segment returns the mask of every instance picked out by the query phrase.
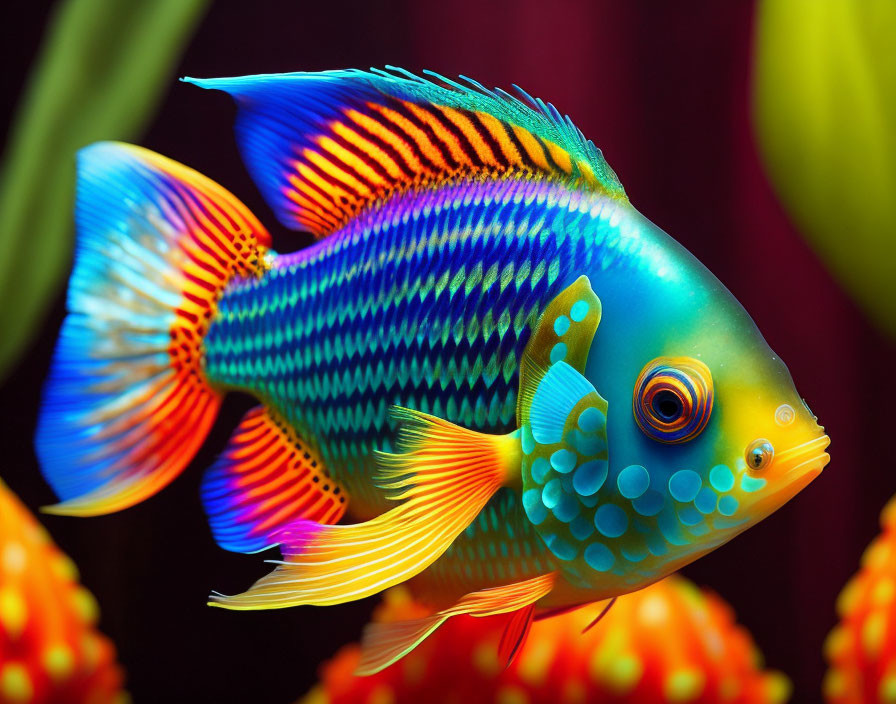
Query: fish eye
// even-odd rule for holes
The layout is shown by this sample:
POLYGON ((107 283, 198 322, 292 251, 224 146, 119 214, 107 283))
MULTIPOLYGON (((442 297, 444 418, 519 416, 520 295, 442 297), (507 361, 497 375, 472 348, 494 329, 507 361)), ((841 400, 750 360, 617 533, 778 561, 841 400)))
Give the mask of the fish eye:
POLYGON ((774 449, 771 443, 763 437, 754 441, 748 445, 745 454, 745 459, 748 467, 755 471, 762 470, 770 464, 774 456, 774 449))
POLYGON ((656 441, 668 444, 675 444, 689 441, 701 433, 710 419, 713 401, 713 391, 711 374, 705 364, 696 359, 685 357, 678 358, 660 357, 648 363, 641 372, 636 383, 633 398, 633 410, 635 421, 644 434, 656 441))
POLYGON ((667 422, 673 422, 683 414, 684 410, 684 405, 681 399, 673 392, 665 389, 658 392, 652 399, 652 409, 657 417, 661 418, 667 422))

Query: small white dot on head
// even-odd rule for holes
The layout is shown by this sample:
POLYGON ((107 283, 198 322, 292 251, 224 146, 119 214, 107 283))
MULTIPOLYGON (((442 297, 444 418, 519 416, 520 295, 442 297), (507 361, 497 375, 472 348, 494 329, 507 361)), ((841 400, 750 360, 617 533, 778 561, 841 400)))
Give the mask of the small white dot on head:
POLYGON ((775 421, 780 426, 785 427, 791 424, 795 418, 795 412, 791 405, 785 403, 780 405, 775 412, 775 421))

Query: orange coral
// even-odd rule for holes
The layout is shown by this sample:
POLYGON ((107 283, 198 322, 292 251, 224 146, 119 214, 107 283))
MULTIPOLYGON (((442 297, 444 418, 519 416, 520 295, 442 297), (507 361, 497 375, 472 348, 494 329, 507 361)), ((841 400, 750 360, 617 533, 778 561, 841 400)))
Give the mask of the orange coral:
POLYGON ((0 704, 15 704, 43 702, 103 704, 122 700, 122 673, 116 663, 114 646, 94 628, 99 613, 92 595, 77 582, 77 568, 51 541, 47 533, 4 484, 0 481, 0 704))
MULTIPOLYGON (((693 702, 769 703, 784 701, 789 696, 790 684, 781 674, 761 669, 760 657, 747 631, 736 625, 731 609, 716 595, 701 591, 682 577, 674 576, 641 591, 621 597, 600 623, 583 635, 582 631, 600 611, 601 604, 536 622, 522 651, 508 669, 502 672, 496 653, 505 619, 460 617, 452 620, 402 660, 373 677, 359 678, 352 675, 359 658, 358 645, 344 647, 322 670, 322 682, 302 700, 304 704, 399 704, 403 702, 438 702, 515 704, 601 702, 693 702)), ((400 587, 388 593, 375 618, 385 621, 415 618, 425 614, 400 587)))
POLYGON ((841 620, 828 636, 824 649, 830 666, 823 685, 825 698, 832 704, 896 704, 896 496, 885 507, 881 518, 882 532, 869 546, 863 556, 860 570, 847 584, 838 598, 837 610, 841 620))

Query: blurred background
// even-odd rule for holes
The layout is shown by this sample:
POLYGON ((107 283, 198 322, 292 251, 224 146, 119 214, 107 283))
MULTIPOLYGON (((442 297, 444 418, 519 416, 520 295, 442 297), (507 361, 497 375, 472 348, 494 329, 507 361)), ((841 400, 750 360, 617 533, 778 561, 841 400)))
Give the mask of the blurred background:
MULTIPOLYGON (((794 701, 818 702, 824 668, 822 641, 835 622, 834 601, 878 527, 878 513, 896 489, 892 442, 896 349, 896 51, 891 47, 896 9, 891 3, 735 2, 502 1, 321 3, 72 0, 19 4, 3 41, 3 155, 0 194, 0 475, 31 509, 55 500, 37 468, 31 442, 41 389, 64 310, 63 290, 72 259, 71 207, 75 149, 97 139, 130 139, 199 170, 238 195, 270 228, 279 252, 300 248, 311 239, 279 228, 239 161, 232 130, 234 108, 228 97, 179 83, 176 78, 391 65, 471 76, 490 86, 518 85, 553 103, 602 149, 636 207, 693 252, 746 306, 832 438, 830 466, 819 479, 775 515, 685 570, 690 579, 719 593, 732 605, 773 668, 784 671, 794 682, 794 701)), ((237 592, 266 570, 256 557, 230 554, 215 548, 197 496, 201 472, 219 452, 249 402, 230 395, 208 441, 186 473, 158 496, 121 514, 87 520, 41 517, 54 539, 73 558, 102 609, 101 629, 116 643, 134 700, 292 701, 311 687, 319 663, 359 635, 375 601, 330 608, 240 613, 206 608, 208 589, 237 592)))

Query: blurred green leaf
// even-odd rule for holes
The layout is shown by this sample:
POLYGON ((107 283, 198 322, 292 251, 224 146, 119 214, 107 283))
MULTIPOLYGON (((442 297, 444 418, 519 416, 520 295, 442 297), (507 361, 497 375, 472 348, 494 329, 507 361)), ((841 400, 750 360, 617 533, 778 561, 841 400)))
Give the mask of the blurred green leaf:
POLYGON ((171 72, 207 4, 207 0, 66 0, 57 7, 14 123, 0 174, 0 379, 7 372, 43 321, 46 308, 56 293, 70 262, 75 151, 87 144, 102 139, 134 139, 146 127, 172 78, 171 72))
POLYGON ((758 5, 755 52, 754 116, 763 158, 771 179, 791 217, 849 293, 881 328, 896 337, 896 3, 891 0, 761 0, 758 5))

